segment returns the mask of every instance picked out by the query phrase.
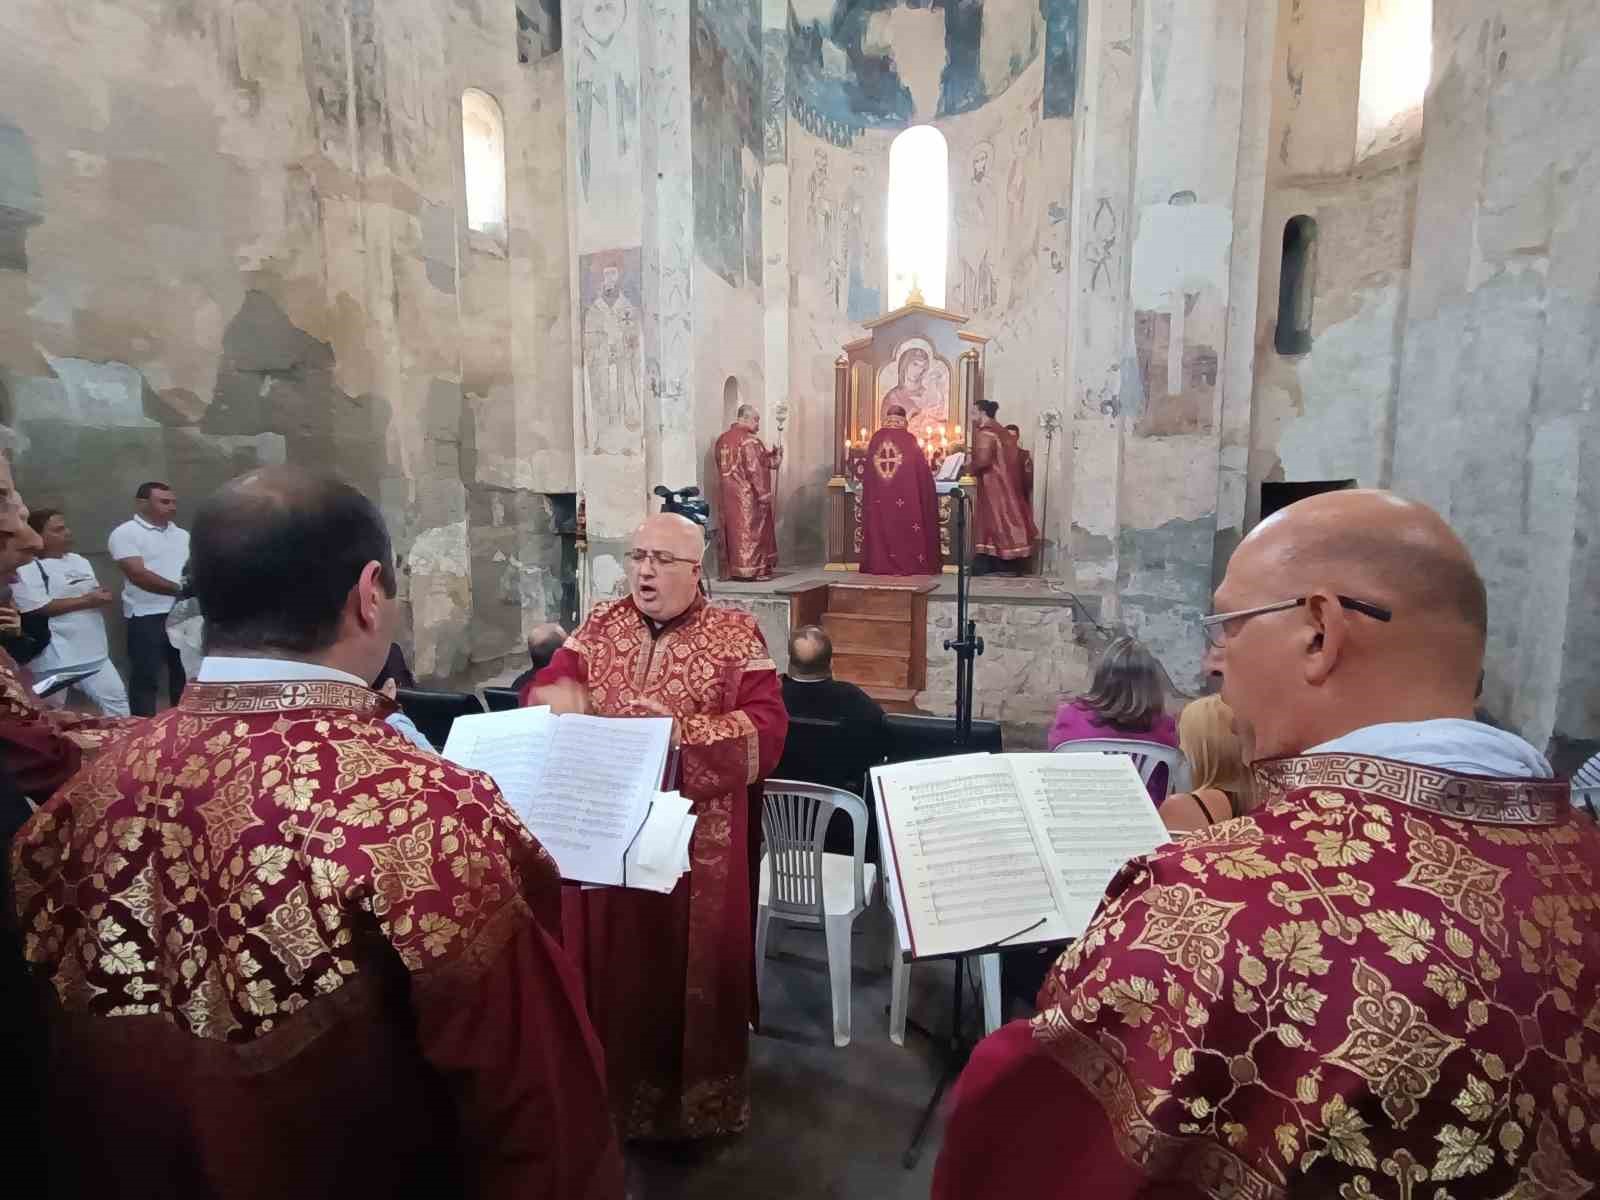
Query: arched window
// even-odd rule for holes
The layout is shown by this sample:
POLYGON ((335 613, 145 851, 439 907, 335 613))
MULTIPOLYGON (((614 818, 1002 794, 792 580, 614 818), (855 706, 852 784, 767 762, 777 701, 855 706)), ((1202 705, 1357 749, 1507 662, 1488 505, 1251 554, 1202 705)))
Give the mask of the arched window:
POLYGON ((462 94, 463 151, 468 229, 495 237, 503 243, 506 236, 506 177, 504 124, 500 107, 493 97, 479 89, 468 88, 462 94))
POLYGON ((887 211, 888 310, 903 306, 915 284, 928 306, 941 307, 945 304, 949 214, 948 146, 943 135, 931 124, 909 128, 897 136, 890 147, 887 211))
POLYGON ((1280 355, 1302 354, 1310 351, 1317 229, 1315 218, 1299 215, 1290 219, 1284 227, 1279 293, 1278 321, 1275 336, 1275 348, 1280 355))
POLYGON ((1431 77, 1433 0, 1365 0, 1358 111, 1357 159, 1385 150, 1420 134, 1425 95, 1431 77))

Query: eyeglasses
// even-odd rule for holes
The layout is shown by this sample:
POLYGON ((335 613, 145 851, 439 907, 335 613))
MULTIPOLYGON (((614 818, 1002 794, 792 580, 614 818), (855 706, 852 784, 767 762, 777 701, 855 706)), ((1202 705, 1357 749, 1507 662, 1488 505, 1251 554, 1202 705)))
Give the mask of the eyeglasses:
MULTIPOLYGON (((1209 647, 1219 648, 1226 639, 1224 628, 1227 623, 1267 613, 1303 606, 1307 603, 1307 597, 1301 597, 1271 604, 1201 617, 1198 624, 1209 647)), ((1392 612, 1379 606, 1339 594, 1336 599, 1342 607, 1384 622, 1392 621, 1392 612)))
POLYGON ((626 556, 629 561, 636 565, 641 565, 648 560, 659 567, 668 567, 680 563, 688 565, 693 565, 698 561, 693 558, 676 555, 667 551, 635 549, 628 552, 626 556))

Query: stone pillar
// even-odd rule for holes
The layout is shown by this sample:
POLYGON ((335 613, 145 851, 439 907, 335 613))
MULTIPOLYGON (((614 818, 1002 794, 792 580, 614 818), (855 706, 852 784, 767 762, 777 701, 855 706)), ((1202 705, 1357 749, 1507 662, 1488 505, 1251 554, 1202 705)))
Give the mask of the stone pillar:
POLYGON ((1600 135, 1592 111, 1600 77, 1600 10, 1591 4, 1534 3, 1510 7, 1479 0, 1435 0, 1432 84, 1428 90, 1395 437, 1393 487, 1436 506, 1467 541, 1489 590, 1489 632, 1484 701, 1494 715, 1540 746, 1550 737, 1584 743, 1600 737, 1600 620, 1594 600, 1600 565, 1592 545, 1600 519, 1600 395, 1593 368, 1600 351, 1595 279, 1600 278, 1600 135))
POLYGON ((1249 37, 1252 6, 1244 0, 1090 0, 1085 9, 1084 74, 1074 186, 1074 222, 1078 245, 1072 268, 1072 551, 1078 585, 1109 593, 1108 614, 1151 645, 1181 687, 1199 681, 1200 643, 1192 622, 1208 605, 1218 516, 1218 482, 1231 294, 1236 256, 1247 274, 1259 260, 1259 219, 1235 237, 1236 192, 1243 186, 1258 213, 1264 168, 1263 115, 1245 112, 1247 50, 1270 57, 1271 38, 1249 37), (1241 143, 1249 130, 1249 155, 1241 165, 1241 143))
MULTIPOLYGON (((787 405, 788 436, 798 432, 796 425, 807 417, 817 420, 817 413, 799 413, 800 406, 789 404, 789 320, 790 306, 789 233, 789 199, 790 177, 787 152, 788 90, 788 0, 762 0, 762 158, 764 211, 762 215, 763 299, 763 344, 766 410, 763 427, 776 430, 778 405, 787 405)), ((787 514, 787 498, 778 497, 780 523, 787 514)), ((779 480, 795 478, 795 472, 790 469, 779 480)))

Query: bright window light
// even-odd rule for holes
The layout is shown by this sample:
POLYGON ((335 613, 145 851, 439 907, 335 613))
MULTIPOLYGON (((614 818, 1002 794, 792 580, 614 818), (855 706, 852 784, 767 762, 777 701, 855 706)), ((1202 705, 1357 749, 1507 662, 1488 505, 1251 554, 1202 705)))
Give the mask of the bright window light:
POLYGON ((1431 74, 1432 38, 1432 0, 1366 0, 1361 67, 1356 157, 1363 158, 1420 134, 1422 109, 1431 74))
POLYGON ((470 229, 503 237, 506 230, 506 178, 504 126, 500 107, 493 97, 478 89, 468 88, 462 96, 463 153, 468 225, 470 229))
POLYGON ((948 147, 945 138, 934 126, 920 124, 897 135, 890 148, 887 214, 888 310, 903 307, 915 283, 927 305, 940 308, 945 305, 949 203, 948 147))

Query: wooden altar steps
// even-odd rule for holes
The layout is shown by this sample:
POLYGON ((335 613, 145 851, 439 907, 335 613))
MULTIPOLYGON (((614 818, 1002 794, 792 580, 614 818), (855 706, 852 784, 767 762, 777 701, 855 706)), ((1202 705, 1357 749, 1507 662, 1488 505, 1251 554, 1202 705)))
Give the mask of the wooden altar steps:
POLYGON ((926 685, 926 598, 938 582, 931 578, 852 575, 842 580, 819 585, 791 594, 791 628, 807 624, 820 624, 828 633, 834 647, 833 677, 855 683, 890 711, 915 711, 912 700, 926 685))

